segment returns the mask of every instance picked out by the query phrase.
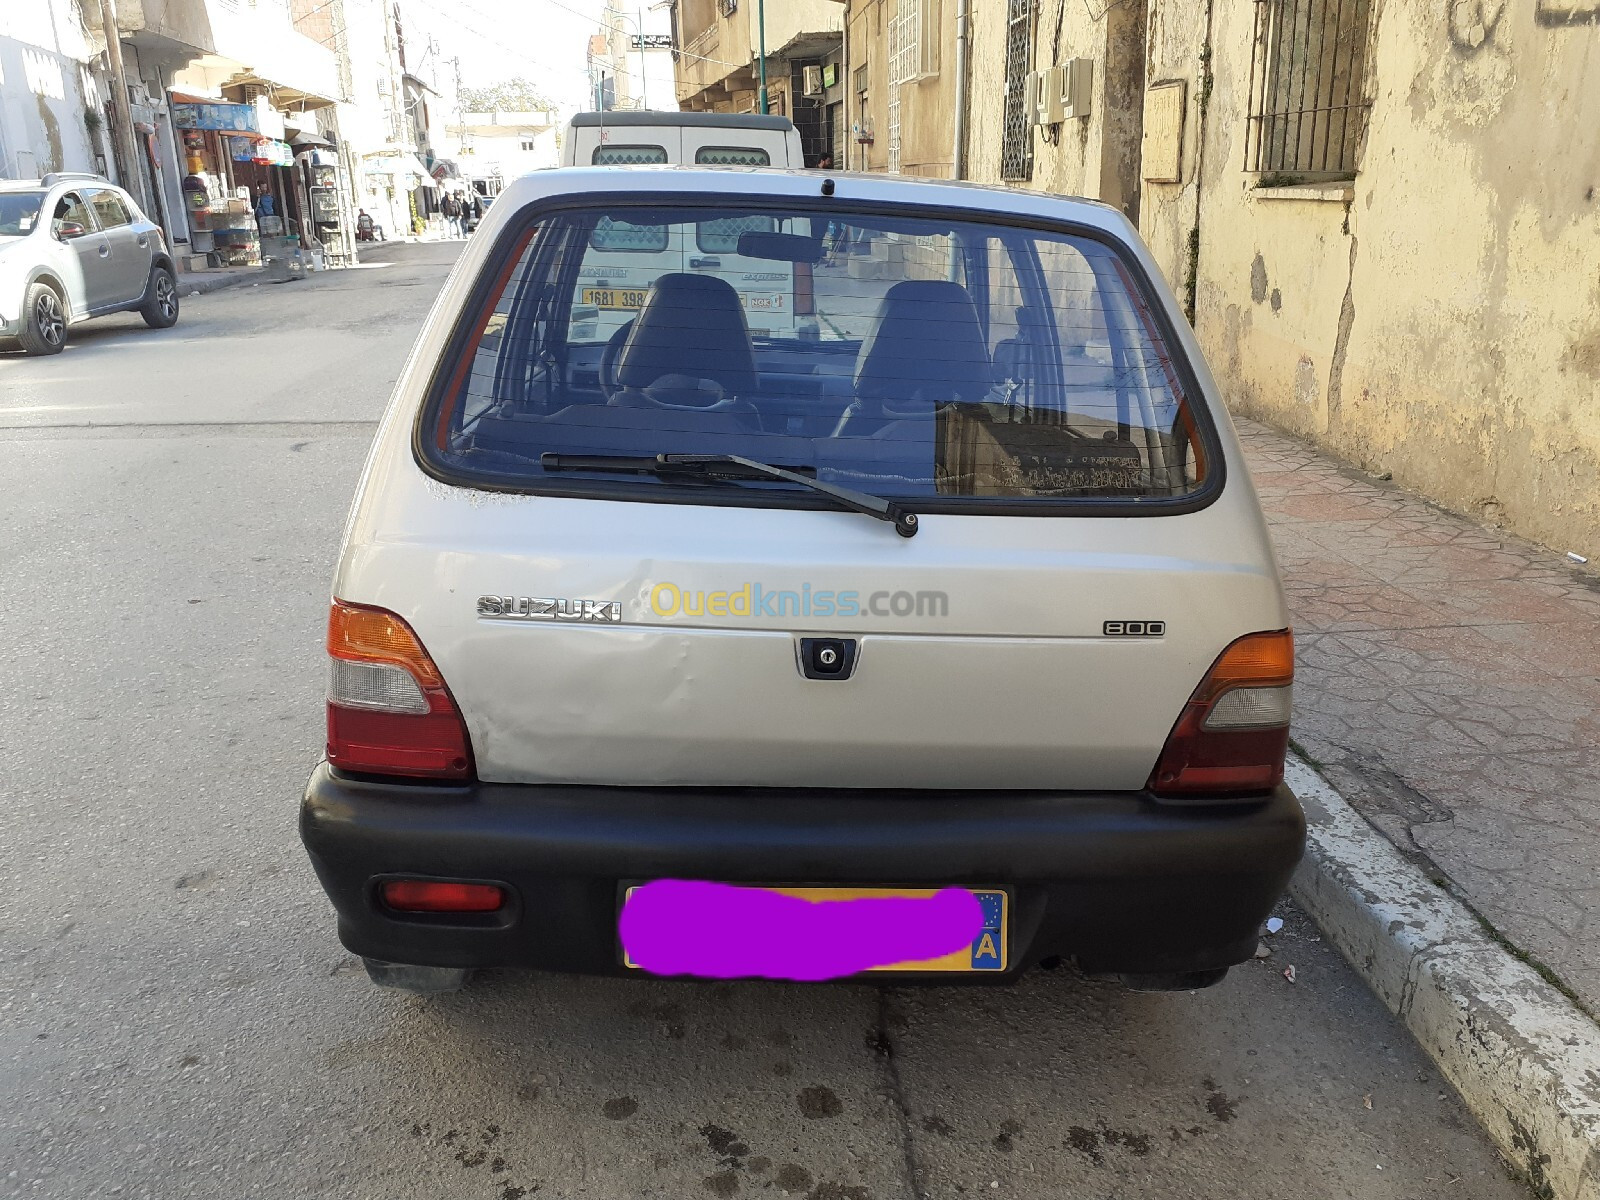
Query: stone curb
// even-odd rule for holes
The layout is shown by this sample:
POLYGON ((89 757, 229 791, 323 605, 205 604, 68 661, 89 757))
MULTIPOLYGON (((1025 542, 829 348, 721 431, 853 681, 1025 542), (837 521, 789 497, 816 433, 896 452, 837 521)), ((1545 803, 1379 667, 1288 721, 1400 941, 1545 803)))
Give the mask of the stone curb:
POLYGON ((240 285, 247 282, 261 282, 261 272, 258 268, 227 275, 198 275, 187 272, 179 275, 180 296, 189 296, 209 293, 240 285))
POLYGON ((1291 894, 1433 1059, 1507 1158, 1526 1174, 1540 1200, 1600 1200, 1600 1026, 1492 938, 1464 906, 1432 883, 1375 830, 1309 765, 1291 755, 1285 777, 1307 810, 1307 854, 1291 882, 1291 894))

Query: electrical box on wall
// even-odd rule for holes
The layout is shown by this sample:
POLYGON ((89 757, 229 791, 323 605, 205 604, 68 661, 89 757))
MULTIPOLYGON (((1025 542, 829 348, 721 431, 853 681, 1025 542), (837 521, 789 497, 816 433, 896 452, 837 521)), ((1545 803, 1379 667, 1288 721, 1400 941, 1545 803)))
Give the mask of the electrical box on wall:
POLYGON ((1074 58, 1056 70, 1059 74, 1057 107, 1060 114, 1055 120, 1068 120, 1088 117, 1091 111, 1093 74, 1093 60, 1088 58, 1074 58))
POLYGON ((1030 123, 1034 125, 1044 125, 1049 123, 1046 99, 1049 94, 1047 82, 1048 71, 1031 72, 1024 81, 1024 97, 1030 123))
POLYGON ((1064 70, 1062 67, 1052 67, 1040 73, 1040 81, 1036 102, 1036 124, 1051 125, 1060 123, 1064 118, 1061 101, 1064 70))

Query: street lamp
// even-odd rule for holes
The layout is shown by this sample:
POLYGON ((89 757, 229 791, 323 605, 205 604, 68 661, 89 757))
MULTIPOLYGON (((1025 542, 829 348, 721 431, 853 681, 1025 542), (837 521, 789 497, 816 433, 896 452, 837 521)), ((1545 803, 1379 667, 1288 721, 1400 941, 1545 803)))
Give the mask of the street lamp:
MULTIPOLYGON (((618 9, 607 8, 607 15, 616 17, 620 21, 631 21, 635 27, 635 36, 639 57, 640 81, 640 107, 648 110, 648 80, 646 68, 644 35, 642 27, 642 12, 636 17, 629 17, 618 9)), ((652 11, 663 6, 660 4, 650 5, 652 11)))

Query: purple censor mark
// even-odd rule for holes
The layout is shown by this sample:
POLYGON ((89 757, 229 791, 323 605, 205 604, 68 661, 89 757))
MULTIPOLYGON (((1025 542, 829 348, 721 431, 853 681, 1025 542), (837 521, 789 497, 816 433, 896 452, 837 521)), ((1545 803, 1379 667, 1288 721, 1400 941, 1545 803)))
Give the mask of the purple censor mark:
POLYGON ((966 889, 948 888, 926 897, 871 897, 835 900, 811 900, 762 889, 698 881, 660 880, 637 887, 626 900, 618 923, 621 941, 631 963, 651 973, 719 978, 752 977, 815 981, 851 975, 876 967, 938 958, 969 947, 985 928, 984 914, 977 898, 966 889))

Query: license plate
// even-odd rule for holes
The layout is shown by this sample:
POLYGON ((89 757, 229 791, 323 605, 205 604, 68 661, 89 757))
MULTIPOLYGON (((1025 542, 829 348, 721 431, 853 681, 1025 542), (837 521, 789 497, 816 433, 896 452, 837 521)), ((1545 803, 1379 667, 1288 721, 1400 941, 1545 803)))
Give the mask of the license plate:
POLYGON ((636 310, 642 308, 647 294, 645 289, 597 288, 584 288, 582 304, 610 310, 636 310))
MULTIPOLYGON (((1006 890, 995 888, 967 888, 980 904, 984 919, 983 929, 969 946, 937 958, 874 966, 871 971, 887 973, 955 973, 1004 971, 1008 966, 1009 895, 1006 890)), ((938 889, 823 887, 769 887, 762 890, 813 901, 839 901, 878 897, 925 898, 934 895, 938 889)), ((639 969, 623 950, 623 964, 630 969, 639 969)), ((638 888, 628 887, 623 903, 638 888)))

